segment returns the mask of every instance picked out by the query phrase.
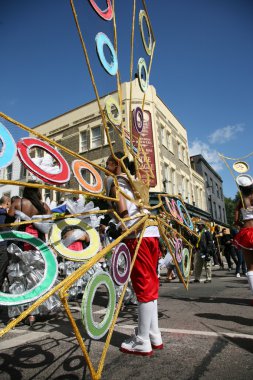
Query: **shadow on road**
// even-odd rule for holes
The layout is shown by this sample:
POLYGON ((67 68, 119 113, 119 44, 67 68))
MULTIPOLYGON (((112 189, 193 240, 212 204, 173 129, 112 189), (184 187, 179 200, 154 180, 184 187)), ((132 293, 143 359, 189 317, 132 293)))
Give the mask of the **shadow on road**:
POLYGON ((177 297, 161 295, 160 298, 167 298, 173 300, 191 302, 207 303, 220 304, 224 303, 225 304, 234 305, 249 306, 249 301, 248 299, 236 298, 232 298, 212 297, 214 296, 206 297, 177 297))
POLYGON ((200 314, 194 314, 198 317, 203 318, 213 319, 216 320, 231 321, 242 325, 248 326, 252 326, 253 323, 251 318, 246 318, 234 315, 225 315, 214 313, 198 313, 200 314))

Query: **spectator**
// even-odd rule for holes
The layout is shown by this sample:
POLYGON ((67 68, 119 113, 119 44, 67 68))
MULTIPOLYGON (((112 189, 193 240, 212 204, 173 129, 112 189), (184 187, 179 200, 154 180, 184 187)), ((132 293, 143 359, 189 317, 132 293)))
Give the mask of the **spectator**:
POLYGON ((212 278, 211 264, 211 260, 213 253, 213 248, 214 250, 212 238, 210 231, 206 227, 204 223, 201 222, 197 224, 199 232, 199 236, 198 240, 196 244, 196 250, 194 258, 195 258, 194 267, 194 282, 199 284, 203 266, 204 266, 206 274, 206 279, 203 283, 210 283, 212 278))
POLYGON ((221 254, 220 239, 221 235, 220 232, 220 228, 217 224, 214 228, 213 236, 212 236, 214 244, 214 254, 213 258, 214 262, 214 265, 219 265, 220 267, 220 269, 224 269, 224 265, 221 254))
POLYGON ((235 249, 233 245, 233 242, 232 237, 229 231, 225 228, 223 228, 222 231, 221 244, 224 248, 224 255, 226 259, 228 265, 228 269, 230 272, 233 268, 231 258, 234 262, 236 266, 238 264, 238 260, 236 256, 235 249))

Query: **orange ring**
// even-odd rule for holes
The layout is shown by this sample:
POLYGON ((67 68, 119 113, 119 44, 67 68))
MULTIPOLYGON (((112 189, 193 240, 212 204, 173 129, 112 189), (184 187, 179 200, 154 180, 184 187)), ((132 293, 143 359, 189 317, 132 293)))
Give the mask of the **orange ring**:
POLYGON ((97 170, 90 164, 81 160, 74 160, 72 163, 72 169, 75 176, 75 177, 81 186, 86 190, 93 193, 98 193, 102 192, 103 188, 103 182, 101 177, 97 170), (95 184, 93 185, 90 184, 86 181, 85 181, 81 173, 82 168, 87 170, 92 174, 95 179, 95 184))

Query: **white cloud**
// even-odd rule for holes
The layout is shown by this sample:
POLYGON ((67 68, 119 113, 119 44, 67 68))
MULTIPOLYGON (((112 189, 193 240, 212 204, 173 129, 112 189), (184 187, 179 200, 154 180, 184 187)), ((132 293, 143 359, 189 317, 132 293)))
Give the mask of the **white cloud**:
POLYGON ((209 140, 210 144, 224 144, 234 139, 238 133, 240 133, 244 131, 244 128, 242 124, 237 124, 239 125, 229 125, 225 127, 216 130, 210 135, 209 136, 209 140))
POLYGON ((217 151, 213 149, 211 149, 209 145, 197 139, 195 139, 189 146, 189 155, 191 156, 201 154, 213 169, 218 172, 222 170, 223 169, 223 165, 217 151))

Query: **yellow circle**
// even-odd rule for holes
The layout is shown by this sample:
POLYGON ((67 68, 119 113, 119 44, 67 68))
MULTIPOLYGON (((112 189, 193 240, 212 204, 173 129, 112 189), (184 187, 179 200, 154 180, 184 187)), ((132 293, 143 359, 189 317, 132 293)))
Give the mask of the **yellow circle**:
POLYGON ((70 218, 68 219, 62 220, 54 224, 51 230, 49 240, 52 245, 59 254, 65 258, 69 260, 76 261, 85 261, 95 256, 99 249, 100 245, 100 240, 99 235, 96 230, 81 220, 76 218, 70 218), (82 229, 86 231, 90 238, 90 242, 88 247, 80 251, 75 251, 67 248, 62 242, 61 234, 64 227, 68 225, 76 225, 82 229))
POLYGON ((143 43, 146 53, 150 56, 152 52, 152 45, 151 30, 148 18, 146 13, 144 10, 140 10, 139 15, 139 24, 141 32, 141 35, 143 43), (147 44, 144 33, 143 22, 143 18, 145 18, 148 30, 148 40, 149 38, 148 44, 147 44))
POLYGON ((120 126, 122 122, 122 115, 119 104, 118 103, 112 96, 107 96, 105 99, 105 108, 107 117, 110 122, 116 126, 120 126), (115 116, 112 111, 112 107, 116 108, 117 114, 119 115, 115 116))
POLYGON ((242 161, 238 161, 233 164, 233 168, 236 172, 241 173, 245 173, 249 170, 249 166, 246 162, 242 161))

